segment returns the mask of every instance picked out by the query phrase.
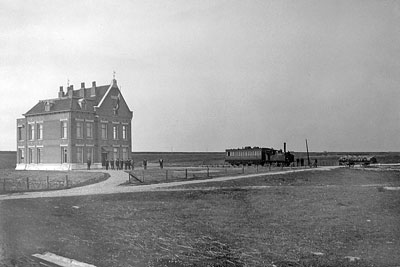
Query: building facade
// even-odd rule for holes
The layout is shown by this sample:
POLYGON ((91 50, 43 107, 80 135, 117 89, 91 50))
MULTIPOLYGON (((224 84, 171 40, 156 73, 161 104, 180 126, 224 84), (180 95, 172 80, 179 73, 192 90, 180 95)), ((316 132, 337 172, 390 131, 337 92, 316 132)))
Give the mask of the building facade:
POLYGON ((123 97, 115 79, 113 79, 111 85, 97 86, 95 81, 90 88, 85 88, 85 84, 81 82, 81 89, 74 90, 73 85, 67 87, 66 93, 61 86, 57 98, 39 101, 34 107, 24 114, 24 118, 17 119, 17 170, 62 170, 85 169, 89 160, 92 168, 102 168, 106 160, 121 159, 130 159, 132 150, 131 123, 134 114, 129 108, 123 97))

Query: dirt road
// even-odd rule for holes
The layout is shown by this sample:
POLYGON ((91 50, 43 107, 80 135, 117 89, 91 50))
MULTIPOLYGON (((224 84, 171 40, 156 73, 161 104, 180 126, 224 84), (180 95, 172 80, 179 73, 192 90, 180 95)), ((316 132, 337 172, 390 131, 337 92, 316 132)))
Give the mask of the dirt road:
POLYGON ((13 193, 5 195, 0 195, 0 200, 37 198, 54 197, 64 197, 73 196, 120 193, 152 191, 158 191, 170 187, 188 184, 204 183, 230 180, 264 176, 307 171, 324 171, 337 168, 340 166, 332 166, 328 167, 323 167, 308 169, 298 169, 283 171, 233 176, 221 177, 204 180, 199 180, 181 181, 165 183, 133 186, 120 186, 128 180, 128 174, 122 171, 108 170, 110 171, 103 171, 110 174, 110 178, 102 182, 81 187, 62 190, 37 192, 33 192, 13 193))

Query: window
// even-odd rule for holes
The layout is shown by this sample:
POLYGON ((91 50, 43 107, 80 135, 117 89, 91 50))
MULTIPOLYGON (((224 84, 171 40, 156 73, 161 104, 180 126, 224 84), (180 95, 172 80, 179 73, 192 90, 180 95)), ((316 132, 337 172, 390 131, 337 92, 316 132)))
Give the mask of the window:
POLYGON ((64 139, 68 137, 68 132, 67 123, 66 121, 62 121, 61 124, 61 138, 65 138, 64 139))
POLYGON ((24 162, 25 154, 24 156, 25 152, 24 154, 24 149, 18 149, 19 159, 19 163, 20 163, 24 162))
POLYGON ((87 148, 87 160, 91 159, 90 160, 92 163, 93 161, 93 148, 87 148))
POLYGON ((37 163, 41 163, 42 153, 42 148, 37 148, 37 163))
POLYGON ((37 139, 43 139, 43 124, 37 124, 37 139))
POLYGON ((127 148, 122 148, 122 156, 123 160, 126 160, 128 158, 127 153, 127 148))
POLYGON ((106 140, 107 138, 107 125, 106 123, 102 123, 101 126, 101 136, 103 140, 106 140))
POLYGON ((29 140, 34 140, 34 124, 29 124, 29 140))
POLYGON ((87 109, 86 100, 84 99, 80 99, 78 102, 82 110, 86 110, 87 109))
POLYGON ((23 137, 21 136, 23 136, 22 132, 23 133, 22 129, 23 129, 21 125, 19 128, 18 126, 18 141, 24 140, 23 139, 23 137))
POLYGON ((77 122, 76 127, 76 137, 79 138, 83 138, 83 131, 82 122, 77 122))
POLYGON ((118 148, 113 148, 114 160, 119 158, 118 152, 118 148))
POLYGON ((114 140, 118 139, 118 127, 119 126, 115 125, 113 127, 113 138, 114 140))
POLYGON ((127 138, 127 128, 124 124, 122 127, 122 137, 125 141, 127 138))
POLYGON ((93 138, 93 124, 91 123, 86 123, 86 137, 89 138, 93 138))
POLYGON ((68 161, 68 151, 67 147, 62 147, 61 150, 61 162, 63 163, 67 163, 68 161))
POLYGON ((83 148, 81 147, 77 147, 77 152, 76 150, 77 156, 76 154, 77 158, 77 163, 83 163, 83 148))
POLYGON ((30 148, 28 150, 28 163, 32 163, 33 161, 33 150, 34 149, 30 148))

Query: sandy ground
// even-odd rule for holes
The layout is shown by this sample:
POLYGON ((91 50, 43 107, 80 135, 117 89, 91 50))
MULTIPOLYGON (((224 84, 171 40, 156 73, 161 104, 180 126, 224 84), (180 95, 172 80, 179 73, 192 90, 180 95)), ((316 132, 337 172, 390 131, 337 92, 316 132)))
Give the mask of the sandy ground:
POLYGON ((10 193, 5 195, 0 195, 0 200, 19 199, 54 197, 83 196, 82 195, 108 194, 121 193, 155 191, 164 190, 169 187, 191 184, 203 183, 223 181, 238 179, 264 176, 307 171, 324 171, 339 168, 339 166, 333 166, 329 167, 323 167, 308 169, 303 169, 291 170, 267 173, 261 173, 244 175, 221 177, 204 180, 199 180, 181 181, 165 183, 145 185, 127 186, 120 186, 128 180, 128 174, 122 171, 111 170, 107 171, 102 171, 110 174, 110 178, 102 182, 81 187, 62 190, 37 192, 10 193))

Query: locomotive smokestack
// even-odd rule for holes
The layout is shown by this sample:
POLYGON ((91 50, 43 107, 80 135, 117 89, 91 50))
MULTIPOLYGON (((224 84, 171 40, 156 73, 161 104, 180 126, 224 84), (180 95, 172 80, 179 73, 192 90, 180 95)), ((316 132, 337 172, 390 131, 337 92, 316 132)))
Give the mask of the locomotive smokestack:
POLYGON ((284 152, 286 155, 286 142, 284 142, 284 152))

